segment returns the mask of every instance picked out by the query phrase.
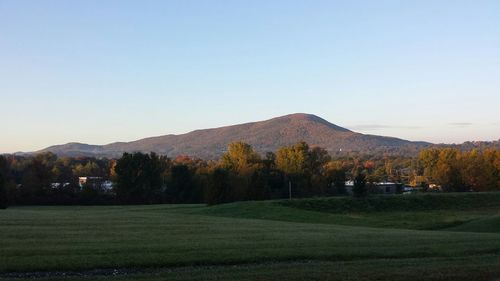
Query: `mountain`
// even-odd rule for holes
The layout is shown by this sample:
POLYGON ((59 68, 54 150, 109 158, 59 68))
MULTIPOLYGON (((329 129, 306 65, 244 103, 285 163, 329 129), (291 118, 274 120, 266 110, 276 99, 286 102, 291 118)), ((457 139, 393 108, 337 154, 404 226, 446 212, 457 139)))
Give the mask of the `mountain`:
POLYGON ((320 146, 331 152, 338 151, 385 151, 405 149, 414 151, 431 144, 424 142, 413 142, 397 138, 363 134, 354 132, 331 123, 317 116, 309 114, 297 113, 262 121, 210 129, 197 130, 186 134, 152 137, 130 142, 118 142, 105 145, 92 145, 77 143, 71 143, 49 147, 38 152, 45 152, 49 151, 59 155, 74 156, 118 157, 124 152, 154 152, 172 157, 179 155, 186 155, 208 159, 214 159, 223 154, 228 144, 234 141, 243 141, 253 146, 256 151, 263 153, 270 151, 276 151, 279 147, 293 144, 303 140, 312 146, 320 146))

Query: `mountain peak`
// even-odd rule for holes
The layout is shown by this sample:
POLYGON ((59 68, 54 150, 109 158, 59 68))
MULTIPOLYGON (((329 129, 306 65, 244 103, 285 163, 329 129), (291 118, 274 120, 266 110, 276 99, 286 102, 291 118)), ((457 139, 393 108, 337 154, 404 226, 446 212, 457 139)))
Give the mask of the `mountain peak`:
MULTIPOLYGON (((321 119, 321 118, 313 114, 303 113, 294 113, 290 114, 282 116, 283 117, 289 118, 291 119, 295 119, 310 120, 317 119, 317 118, 321 119)), ((280 118, 279 116, 278 118, 280 118)))
POLYGON ((325 125, 337 131, 344 132, 351 132, 351 131, 347 129, 334 124, 318 116, 313 114, 303 113, 292 113, 294 114, 290 114, 275 118, 273 119, 276 120, 288 120, 291 122, 299 124, 303 124, 307 126, 311 124, 308 123, 316 123, 320 124, 325 125))
POLYGON ((290 145, 302 141, 306 142, 313 146, 319 146, 331 151, 368 150, 403 147, 410 145, 420 146, 425 144, 412 143, 408 141, 395 138, 366 135, 357 133, 331 123, 324 119, 313 114, 301 113, 295 113, 263 121, 229 126, 218 128, 198 130, 183 135, 167 135, 142 139, 136 141, 115 143, 99 146, 72 143, 65 145, 50 147, 44 150, 63 155, 90 155, 97 156, 118 157, 124 152, 154 152, 172 157, 182 154, 207 159, 216 159, 223 154, 229 143, 236 141, 242 141, 252 145, 257 152, 262 153, 270 151, 275 151, 280 147, 290 145))
POLYGON ((327 120, 325 120, 313 114, 303 113, 292 113, 294 114, 290 114, 274 118, 272 119, 285 119, 303 121, 318 121, 322 122, 327 120))

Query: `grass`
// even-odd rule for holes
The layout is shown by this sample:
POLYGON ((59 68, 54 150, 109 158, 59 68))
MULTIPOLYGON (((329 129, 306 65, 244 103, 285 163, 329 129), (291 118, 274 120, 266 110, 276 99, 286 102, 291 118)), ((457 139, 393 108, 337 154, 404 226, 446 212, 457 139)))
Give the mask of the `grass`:
MULTIPOLYGON (((353 200, 345 198, 295 200, 291 202, 275 201, 234 203, 211 207, 199 205, 104 206, 82 207, 18 207, 0 211, 0 280, 7 280, 6 273, 40 271, 76 271, 100 268, 137 268, 142 270, 113 277, 61 277, 53 276, 42 280, 304 280, 417 280, 425 272, 426 280, 464 280, 500 277, 500 207, 496 207, 497 194, 478 198, 483 204, 470 203, 468 210, 458 210, 448 197, 434 197, 429 200, 442 200, 442 204, 410 211, 395 208, 390 211, 385 207, 370 211, 364 210, 336 212, 336 207, 305 210, 303 206, 314 206, 313 200, 321 201, 321 206, 336 204, 337 200, 353 200)), ((469 194, 449 195, 459 202, 470 202, 469 194)), ((397 200, 418 200, 408 197, 398 197, 397 200)), ((387 200, 384 196, 369 200, 387 200)))
POLYGON ((383 195, 377 195, 359 198, 349 196, 343 197, 335 197, 304 199, 298 200, 282 201, 278 202, 282 205, 301 209, 334 213, 365 212, 395 212, 408 211, 413 212, 418 211, 441 210, 472 210, 491 207, 496 208, 500 207, 500 192, 486 192, 482 193, 432 193, 408 195, 391 196, 383 195))
POLYGON ((500 213, 497 211, 497 215, 489 216, 476 219, 470 221, 450 228, 448 229, 454 231, 477 232, 493 232, 500 233, 500 213))
POLYGON ((477 228, 477 232, 500 232, 500 227, 492 227, 488 219, 495 220, 500 213, 500 196, 495 193, 486 193, 482 194, 446 194, 386 196, 376 196, 358 199, 350 197, 341 197, 306 199, 287 201, 276 201, 238 202, 206 208, 185 209, 184 213, 213 216, 260 219, 282 221, 340 225, 423 230, 475 231, 475 227, 482 223, 485 225, 481 229, 477 228), (468 223, 477 223, 472 229, 455 227, 468 223), (429 208, 428 205, 419 205, 419 202, 427 200, 432 201, 433 209, 429 208), (470 204, 464 204, 471 201, 470 196, 479 200, 470 204), (348 212, 340 206, 348 205, 347 209, 355 209, 348 212), (391 211, 388 207, 391 203, 395 205, 391 211), (373 206, 383 206, 378 209, 373 206))

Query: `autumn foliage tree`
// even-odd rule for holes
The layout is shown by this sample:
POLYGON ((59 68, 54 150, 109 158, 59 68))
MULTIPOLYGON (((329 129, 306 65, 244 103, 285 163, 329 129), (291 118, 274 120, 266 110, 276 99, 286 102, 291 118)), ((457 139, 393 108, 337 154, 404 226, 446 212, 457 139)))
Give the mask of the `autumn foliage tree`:
POLYGON ((300 142, 293 145, 280 148, 276 154, 276 167, 287 175, 299 196, 310 196, 316 194, 320 194, 324 188, 321 188, 328 185, 325 179, 325 166, 331 159, 328 153, 325 149, 318 147, 310 148, 308 144, 304 142, 300 142))
POLYGON ((426 187, 430 184, 439 184, 444 191, 489 191, 500 190, 500 154, 497 141, 493 146, 479 146, 471 142, 465 146, 435 146, 421 151, 418 157, 399 156, 390 154, 362 154, 358 152, 334 152, 302 142, 279 148, 276 153, 270 152, 260 156, 248 143, 235 142, 228 145, 228 149, 220 159, 205 160, 185 155, 170 159, 165 156, 141 153, 125 154, 119 159, 111 159, 88 157, 60 157, 52 153, 44 153, 26 156, 16 155, 0 156, 0 172, 3 176, 0 180, 0 205, 4 205, 7 193, 9 204, 112 204, 117 202, 127 204, 172 203, 200 203, 217 204, 235 201, 288 198, 289 192, 289 183, 292 182, 292 197, 328 196, 346 193, 345 182, 353 179, 355 183, 354 195, 365 195, 369 192, 377 192, 374 187, 381 181, 391 181, 399 186, 403 183, 426 187), (111 179, 115 184, 113 189, 104 188, 97 192, 88 185, 79 186, 78 181, 79 176, 97 177, 101 181, 111 179))
POLYGON ((253 149, 249 144, 241 142, 233 142, 228 145, 228 151, 222 156, 220 164, 223 169, 229 170, 241 175, 247 175, 252 173, 257 167, 260 163, 260 156, 253 149))
POLYGON ((462 153, 462 159, 463 163, 462 170, 463 168, 462 178, 465 185, 476 191, 493 191, 498 184, 498 167, 495 167, 495 161, 498 157, 498 151, 489 150, 483 152, 476 150, 462 153))
POLYGON ((325 180, 327 181, 329 189, 327 190, 327 194, 333 194, 342 195, 347 193, 345 185, 347 178, 346 172, 338 162, 337 163, 332 161, 325 165, 325 180))
POLYGON ((219 167, 227 172, 228 181, 233 197, 243 200, 259 197, 255 194, 262 192, 259 190, 262 186, 252 183, 255 179, 254 175, 261 166, 262 162, 259 154, 257 154, 249 144, 241 142, 233 142, 228 145, 228 151, 222 156, 219 167))
POLYGON ((468 151, 461 151, 455 148, 432 148, 422 151, 419 155, 418 160, 423 169, 424 176, 431 182, 441 185, 444 191, 469 191, 467 190, 480 191, 496 190, 500 189, 500 176, 499 174, 500 168, 498 164, 500 157, 498 150, 494 149, 479 150, 475 149, 468 151))

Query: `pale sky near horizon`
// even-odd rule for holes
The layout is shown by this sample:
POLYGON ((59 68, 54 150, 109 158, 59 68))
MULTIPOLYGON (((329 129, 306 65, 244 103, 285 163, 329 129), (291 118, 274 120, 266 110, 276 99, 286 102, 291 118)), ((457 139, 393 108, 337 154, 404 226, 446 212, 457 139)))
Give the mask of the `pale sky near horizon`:
POLYGON ((254 0, 208 1, 94 1, 0 0, 0 119, 3 123, 0 138, 0 153, 37 150, 51 145, 72 142, 104 144, 116 141, 130 141, 146 137, 262 120, 297 112, 315 114, 333 123, 359 132, 441 143, 454 143, 469 140, 499 140, 500 133, 500 1, 411 0, 407 1, 302 1, 284 0, 258 1, 254 0))

